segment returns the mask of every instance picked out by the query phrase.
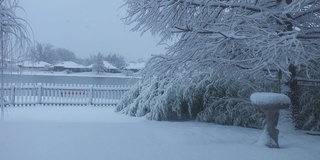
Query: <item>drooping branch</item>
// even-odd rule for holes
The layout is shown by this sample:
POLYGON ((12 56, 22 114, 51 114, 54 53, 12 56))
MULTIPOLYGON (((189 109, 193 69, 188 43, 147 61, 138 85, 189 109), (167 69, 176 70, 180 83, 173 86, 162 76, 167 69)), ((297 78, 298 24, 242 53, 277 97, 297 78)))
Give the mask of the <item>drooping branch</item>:
POLYGON ((1 94, 0 98, 1 104, 1 118, 3 117, 4 111, 4 100, 5 102, 4 93, 4 83, 3 74, 5 65, 4 64, 6 59, 8 55, 13 55, 18 53, 22 53, 28 46, 30 43, 29 37, 30 33, 28 29, 29 26, 27 22, 23 19, 19 17, 15 14, 16 10, 20 8, 18 5, 19 0, 1 0, 0 3, 0 41, 1 63, 1 94))
POLYGON ((196 2, 192 0, 175 0, 178 1, 181 3, 186 3, 195 6, 199 7, 202 6, 210 7, 215 8, 231 8, 229 9, 235 8, 239 8, 245 10, 256 12, 261 12, 266 11, 269 9, 261 6, 255 5, 255 3, 240 3, 233 1, 229 2, 213 1, 209 1, 206 3, 202 3, 196 2))
POLYGON ((311 9, 317 8, 317 2, 312 0, 296 1, 285 0, 247 1, 229 0, 231 1, 207 0, 200 1, 188 0, 169 0, 167 1, 155 0, 146 1, 126 0, 129 7, 128 18, 128 22, 137 23, 135 30, 139 30, 143 32, 148 31, 158 34, 165 40, 176 35, 177 42, 169 47, 167 59, 178 59, 178 61, 171 60, 166 62, 166 65, 172 65, 176 66, 186 64, 200 66, 230 65, 237 66, 247 71, 256 72, 263 70, 281 70, 285 73, 289 73, 287 70, 289 64, 301 65, 307 67, 310 65, 309 61, 318 56, 309 49, 305 49, 306 45, 310 46, 312 40, 318 39, 317 31, 308 29, 313 27, 306 24, 313 24, 316 17, 311 19, 295 18, 305 12, 306 14, 311 13, 311 9))
POLYGON ((316 12, 320 13, 320 3, 318 6, 309 8, 309 9, 302 11, 301 12, 294 15, 293 18, 295 20, 296 20, 302 17, 307 15, 316 13, 316 12))

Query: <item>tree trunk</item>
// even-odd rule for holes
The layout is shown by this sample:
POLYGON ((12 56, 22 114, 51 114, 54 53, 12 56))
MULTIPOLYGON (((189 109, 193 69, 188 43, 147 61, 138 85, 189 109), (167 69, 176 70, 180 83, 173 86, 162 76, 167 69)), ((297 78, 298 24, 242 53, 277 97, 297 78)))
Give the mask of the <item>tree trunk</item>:
POLYGON ((297 127, 299 122, 298 119, 298 118, 300 111, 299 105, 298 92, 298 85, 296 77, 296 67, 292 64, 290 64, 289 69, 289 73, 290 71, 291 75, 289 83, 290 93, 289 91, 288 95, 291 101, 291 109, 293 121, 295 125, 295 127, 297 127))
POLYGON ((288 110, 282 113, 282 116, 280 117, 280 121, 284 121, 284 123, 288 123, 289 122, 294 124, 292 124, 293 126, 291 127, 296 127, 298 123, 298 116, 300 109, 299 110, 298 91, 298 86, 296 78, 296 67, 292 64, 290 64, 288 70, 289 68, 290 75, 284 75, 281 70, 278 72, 280 91, 280 93, 282 93, 286 95, 290 98, 291 102, 291 104, 288 110))
POLYGON ((1 45, 0 43, 1 60, 1 88, 0 94, 1 104, 1 119, 4 118, 4 104, 5 106, 4 101, 5 103, 4 94, 4 45, 3 32, 2 25, 1 23, 0 36, 0 41, 1 45))

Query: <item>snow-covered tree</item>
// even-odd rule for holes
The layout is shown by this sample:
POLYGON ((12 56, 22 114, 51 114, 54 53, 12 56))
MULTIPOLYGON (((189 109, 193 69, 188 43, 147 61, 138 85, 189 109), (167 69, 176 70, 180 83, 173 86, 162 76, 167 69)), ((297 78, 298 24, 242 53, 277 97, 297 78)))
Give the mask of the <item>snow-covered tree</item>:
POLYGON ((111 64, 120 69, 124 68, 126 65, 126 63, 123 56, 113 53, 113 54, 112 53, 108 54, 105 58, 105 60, 109 62, 111 64))
POLYGON ((77 58, 74 52, 71 51, 67 49, 63 48, 58 48, 54 50, 60 62, 61 61, 76 61, 77 59, 77 58))
POLYGON ((57 60, 56 54, 55 56, 54 52, 54 46, 50 44, 47 44, 37 43, 34 47, 30 49, 30 50, 28 58, 33 61, 42 61, 52 64, 59 62, 57 60))
MULTIPOLYGON (((257 86, 271 85, 265 74, 274 77, 279 75, 282 86, 281 92, 287 94, 292 99, 296 98, 296 91, 291 89, 296 86, 295 74, 297 69, 303 69, 308 75, 308 70, 313 69, 316 61, 319 56, 320 23, 320 1, 310 0, 126 0, 125 6, 127 11, 126 23, 134 25, 133 31, 149 32, 159 35, 164 43, 168 40, 176 42, 168 48, 166 55, 155 55, 149 62, 144 71, 141 84, 137 86, 134 99, 132 95, 127 95, 124 99, 125 103, 120 103, 118 109, 137 116, 153 113, 161 116, 150 116, 151 119, 166 119, 166 115, 172 112, 177 116, 184 106, 189 106, 190 113, 199 115, 208 108, 197 107, 196 111, 191 111, 190 106, 195 107, 192 100, 196 95, 186 98, 185 93, 193 83, 200 83, 199 76, 210 81, 204 86, 194 86, 193 92, 203 89, 204 94, 208 92, 211 85, 221 89, 217 84, 222 79, 230 84, 225 86, 224 91, 234 90, 232 84, 243 86, 233 93, 242 92, 241 88, 254 87, 251 91, 264 89, 257 86), (169 95, 163 100, 159 99, 159 95, 163 96, 167 92, 174 92, 175 95, 169 95), (165 101, 155 109, 156 101, 165 101), (168 99, 175 107, 167 108, 168 99), (171 90, 183 84, 182 90, 171 90), (182 95, 180 102, 178 95, 182 95), (245 79, 244 74, 250 77, 245 79), (182 104, 186 101, 186 105, 182 104)), ((220 97, 225 103, 237 97, 244 100, 250 95, 242 93, 228 98, 224 95, 220 97)), ((206 96, 200 94, 200 99, 206 102, 206 96)), ((293 111, 297 104, 293 101, 293 111)))
POLYGON ((65 61, 78 61, 77 57, 76 57, 75 53, 67 49, 63 48, 57 48, 50 44, 37 43, 37 45, 30 49, 30 52, 28 58, 34 61, 43 61, 52 64, 54 64, 65 61))
POLYGON ((0 41, 1 63, 1 112, 3 118, 4 110, 4 101, 5 103, 4 94, 3 75, 4 63, 6 59, 10 58, 15 60, 21 56, 29 45, 29 30, 30 28, 27 22, 22 18, 16 15, 16 9, 22 9, 18 4, 19 0, 0 0, 0 41))
MULTIPOLYGON (((320 2, 312 0, 248 0, 244 1, 240 0, 171 0, 167 1, 149 0, 127 0, 126 3, 128 14, 126 21, 128 24, 137 23, 133 30, 138 30, 143 32, 150 31, 155 34, 159 34, 164 40, 176 37, 176 43, 170 47, 169 51, 165 57, 161 56, 155 57, 159 59, 170 59, 170 67, 179 63, 187 63, 191 66, 198 65, 202 66, 213 65, 232 65, 250 72, 260 71, 264 68, 272 74, 271 70, 279 70, 290 76, 289 66, 301 67, 302 66, 309 67, 311 61, 318 57, 317 53, 318 45, 320 35, 319 24, 319 19, 320 2)), ((162 63, 167 62, 167 60, 162 60, 162 63)))
POLYGON ((92 71, 97 73, 98 75, 101 72, 105 72, 107 70, 106 66, 105 66, 103 61, 104 57, 101 53, 97 53, 99 54, 92 56, 92 58, 91 58, 93 63, 92 70, 92 71))

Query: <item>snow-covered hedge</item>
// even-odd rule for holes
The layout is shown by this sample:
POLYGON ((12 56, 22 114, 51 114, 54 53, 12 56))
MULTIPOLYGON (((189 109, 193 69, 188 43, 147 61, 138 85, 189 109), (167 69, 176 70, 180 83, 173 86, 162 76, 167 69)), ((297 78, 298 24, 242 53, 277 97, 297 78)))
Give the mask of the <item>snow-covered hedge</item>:
POLYGON ((260 111, 252 106, 249 97, 253 92, 274 90, 275 88, 270 87, 272 81, 266 81, 262 79, 258 80, 248 75, 239 74, 237 79, 230 78, 229 76, 234 77, 235 72, 231 74, 229 69, 226 73, 222 70, 221 72, 212 74, 208 72, 193 72, 193 74, 178 74, 169 76, 160 76, 144 77, 135 85, 131 91, 125 94, 122 100, 118 105, 116 111, 133 116, 145 116, 151 120, 177 120, 196 119, 200 121, 228 125, 234 125, 258 128, 262 128, 263 115, 260 111), (261 88, 257 86, 266 86, 261 88))
POLYGON ((261 111, 252 106, 249 100, 250 94, 256 90, 247 85, 242 84, 237 81, 225 81, 221 80, 220 82, 216 82, 212 83, 207 86, 207 92, 205 96, 204 110, 200 112, 197 116, 197 120, 207 122, 211 122, 219 124, 228 125, 233 125, 249 127, 258 128, 262 127, 263 115, 261 111))
POLYGON ((297 126, 299 129, 316 131, 320 131, 320 96, 319 87, 300 87, 299 92, 300 97, 299 98, 300 113, 298 116, 297 126))
MULTIPOLYGON (((216 123, 226 125, 234 125, 257 128, 261 128, 263 120, 263 113, 258 109, 252 106, 249 98, 252 93, 257 92, 277 92, 278 88, 277 79, 268 79, 268 76, 258 75, 254 76, 241 74, 235 75, 237 72, 232 73, 230 69, 223 72, 223 68, 221 72, 198 72, 196 71, 191 74, 184 74, 181 70, 180 74, 172 74, 164 76, 159 74, 154 74, 154 76, 144 77, 128 92, 124 95, 117 107, 117 111, 126 114, 139 117, 144 116, 151 120, 182 120, 195 119, 199 121, 216 123), (238 77, 237 80, 228 76, 238 77)), ((318 87, 307 87, 299 86, 299 103, 300 109, 296 126, 298 129, 320 131, 320 93, 318 87)))
MULTIPOLYGON (((302 85, 298 86, 298 92, 299 110, 297 111, 298 115, 296 115, 297 117, 296 126, 298 129, 314 131, 320 131, 320 94, 319 89, 320 91, 320 86, 313 86, 312 85, 317 84, 319 84, 319 81, 318 83, 309 83, 309 85, 311 84, 311 86, 308 86, 308 84, 306 86, 302 85)), ((309 70, 309 76, 305 78, 305 73, 306 71, 304 69, 300 70, 299 74, 298 76, 303 78, 306 79, 315 80, 320 79, 320 64, 318 63, 320 59, 315 60, 316 66, 313 70, 309 70)))

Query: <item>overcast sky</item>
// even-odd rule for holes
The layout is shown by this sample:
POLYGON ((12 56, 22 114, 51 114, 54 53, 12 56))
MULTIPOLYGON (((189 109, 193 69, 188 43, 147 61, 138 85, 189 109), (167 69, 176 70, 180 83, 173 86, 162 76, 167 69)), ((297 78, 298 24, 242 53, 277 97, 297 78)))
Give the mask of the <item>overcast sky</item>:
POLYGON ((86 58, 99 52, 104 54, 115 53, 122 55, 128 60, 136 60, 139 58, 148 59, 152 53, 153 54, 165 53, 164 46, 157 46, 159 39, 150 35, 149 33, 142 36, 141 37, 139 32, 130 32, 130 26, 125 26, 123 22, 120 19, 126 14, 124 9, 117 10, 124 2, 121 0, 20 0, 20 6, 25 9, 27 16, 23 15, 20 17, 27 19, 33 29, 35 40, 41 43, 49 43, 59 48, 65 48, 71 50, 80 58, 86 58))

